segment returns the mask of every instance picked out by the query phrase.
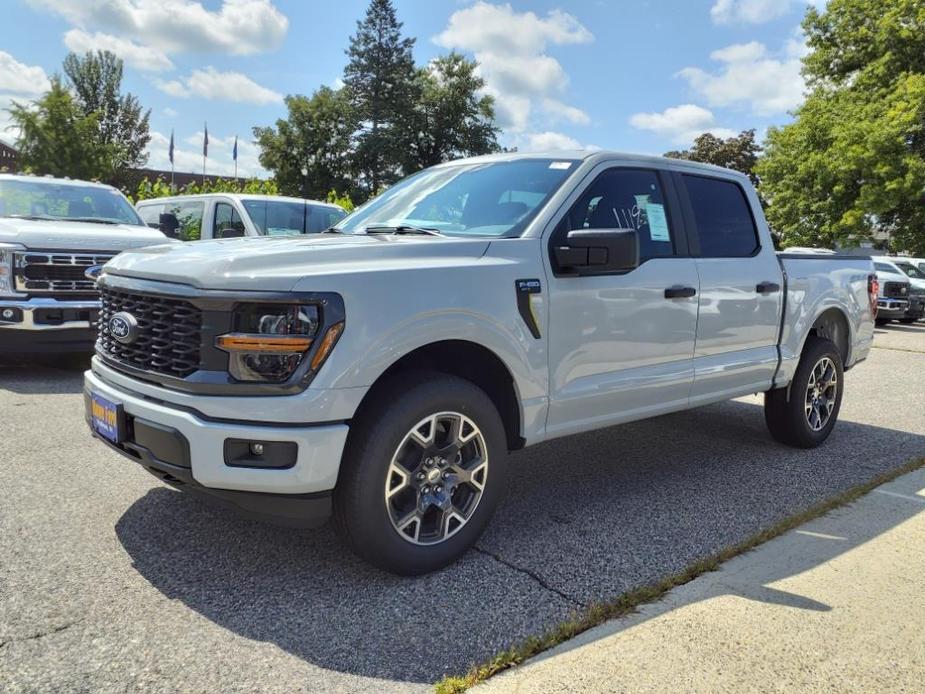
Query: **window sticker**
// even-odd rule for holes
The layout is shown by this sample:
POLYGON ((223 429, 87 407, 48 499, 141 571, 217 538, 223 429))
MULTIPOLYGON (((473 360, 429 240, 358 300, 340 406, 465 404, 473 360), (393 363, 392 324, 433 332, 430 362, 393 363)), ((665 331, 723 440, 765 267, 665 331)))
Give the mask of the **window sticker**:
POLYGON ((647 203, 646 206, 649 228, 650 240, 666 242, 670 241, 669 229, 663 205, 654 203, 647 203))
POLYGON ((564 161, 558 161, 550 163, 548 168, 554 170, 566 170, 570 168, 572 162, 564 161))

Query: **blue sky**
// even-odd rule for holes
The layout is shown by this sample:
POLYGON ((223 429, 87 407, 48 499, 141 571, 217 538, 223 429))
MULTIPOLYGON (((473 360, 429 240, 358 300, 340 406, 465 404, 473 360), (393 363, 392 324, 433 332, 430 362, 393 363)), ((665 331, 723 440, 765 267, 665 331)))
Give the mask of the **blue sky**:
MULTIPOLYGON (((806 0, 542 0, 502 2, 442 0, 394 0, 405 34, 417 38, 415 57, 419 64, 454 49, 478 59, 504 130, 503 143, 525 149, 596 147, 654 154, 689 145, 694 136, 708 129, 720 135, 787 122, 803 91, 798 62, 804 48, 799 26, 806 0)), ((167 167, 167 137, 175 130, 178 170, 201 171, 202 124, 207 121, 210 135, 209 172, 230 173, 232 140, 239 136, 239 173, 260 174, 256 147, 250 142, 252 125, 268 125, 285 114, 282 95, 311 92, 321 85, 336 85, 346 62, 344 51, 368 0, 339 0, 335 3, 310 0, 4 0, 4 30, 0 36, 0 110, 13 99, 26 101, 40 94, 68 51, 107 47, 126 59, 125 85, 151 110, 150 166, 167 167)), ((16 134, 2 129, 0 137, 11 142, 16 134)), ((7 113, 0 111, 0 129, 8 125, 7 113)))

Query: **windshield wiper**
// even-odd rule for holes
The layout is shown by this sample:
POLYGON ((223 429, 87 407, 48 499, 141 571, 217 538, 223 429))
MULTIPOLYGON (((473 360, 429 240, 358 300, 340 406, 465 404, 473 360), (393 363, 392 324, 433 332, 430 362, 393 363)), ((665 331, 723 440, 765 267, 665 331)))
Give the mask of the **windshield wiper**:
POLYGON ((91 223, 95 223, 116 225, 120 222, 111 219, 94 217, 71 217, 69 218, 62 218, 63 221, 67 221, 91 223))
POLYGON ((334 226, 332 226, 320 232, 321 233, 326 234, 324 233, 339 234, 343 234, 344 232, 340 229, 334 226))
POLYGON ((411 225, 385 225, 383 226, 370 226, 365 229, 365 234, 418 234, 434 236, 443 236, 439 230, 432 228, 419 227, 411 225))

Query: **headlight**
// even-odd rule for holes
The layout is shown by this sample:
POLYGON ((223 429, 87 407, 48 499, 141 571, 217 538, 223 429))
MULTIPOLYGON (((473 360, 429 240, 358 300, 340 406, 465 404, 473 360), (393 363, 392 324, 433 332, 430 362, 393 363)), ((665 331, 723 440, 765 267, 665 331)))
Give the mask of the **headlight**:
POLYGON ((215 346, 229 353, 229 372, 236 380, 251 382, 282 383, 292 377, 311 353, 311 360, 308 366, 308 372, 318 371, 343 329, 343 321, 329 327, 317 346, 316 341, 321 325, 321 312, 318 305, 255 304, 238 307, 234 319, 234 332, 219 336, 215 346))
POLYGON ((22 246, 0 243, 0 295, 11 295, 16 293, 14 285, 13 272, 13 259, 15 251, 26 250, 22 246))

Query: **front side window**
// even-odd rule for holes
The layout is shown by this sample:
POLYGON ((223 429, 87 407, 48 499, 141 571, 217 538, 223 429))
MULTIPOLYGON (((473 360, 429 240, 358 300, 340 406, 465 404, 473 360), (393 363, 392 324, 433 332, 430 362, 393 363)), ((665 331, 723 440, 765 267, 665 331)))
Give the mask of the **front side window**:
POLYGON ((602 173, 588 188, 570 210, 556 234, 564 234, 569 230, 582 229, 635 229, 638 233, 640 262, 653 258, 671 256, 675 253, 673 235, 663 193, 657 173, 650 170, 615 168, 602 173))
POLYGON ((146 225, 155 229, 159 228, 160 220, 160 214, 165 211, 165 204, 151 204, 149 205, 140 206, 137 211, 146 225))
POLYGON ((0 217, 22 218, 36 220, 48 220, 111 224, 144 225, 138 214, 126 198, 116 190, 108 187, 73 184, 62 184, 51 181, 13 179, 0 181, 0 217))
POLYGON ((308 204, 307 233, 319 233, 334 226, 341 220, 346 217, 346 212, 339 208, 323 205, 316 205, 308 204))
POLYGON ((911 263, 897 263, 896 265, 909 277, 917 279, 925 279, 925 271, 923 271, 911 263))
POLYGON ((222 238, 241 237, 246 235, 245 226, 241 217, 232 205, 227 203, 216 203, 213 227, 213 238, 222 238))
POLYGON ((435 230, 449 236, 498 238, 519 236, 547 201, 576 167, 574 160, 519 159, 511 161, 498 161, 441 166, 425 170, 401 181, 350 215, 337 226, 340 231, 362 234, 369 227, 412 226, 435 230))
POLYGON ((749 204, 741 187, 732 181, 685 174, 683 178, 695 219, 700 248, 700 256, 705 257, 748 257, 754 255, 759 249, 758 234, 749 204))

